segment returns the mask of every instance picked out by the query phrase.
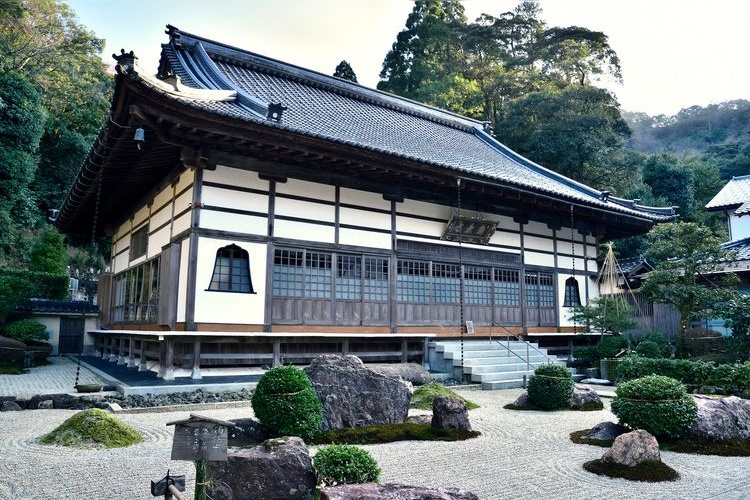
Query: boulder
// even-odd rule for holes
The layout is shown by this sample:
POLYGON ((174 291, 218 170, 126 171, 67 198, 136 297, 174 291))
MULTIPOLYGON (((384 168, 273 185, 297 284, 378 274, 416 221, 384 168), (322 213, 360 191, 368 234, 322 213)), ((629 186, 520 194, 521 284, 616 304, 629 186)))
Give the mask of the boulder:
POLYGON ((575 410, 580 409, 592 409, 596 408, 603 409, 603 404, 601 398, 597 392, 589 388, 575 387, 570 399, 569 404, 570 408, 575 410))
POLYGON ((54 408, 53 401, 50 399, 46 399, 37 402, 35 409, 52 409, 54 408))
POLYGON ((463 400, 450 397, 441 396, 433 398, 433 414, 431 424, 432 428, 437 429, 454 429, 471 430, 467 408, 463 400))
POLYGON ((428 370, 419 364, 413 363, 377 363, 365 365, 369 368, 379 373, 386 375, 398 376, 416 386, 424 385, 432 381, 432 377, 428 370))
POLYGON ((14 401, 4 401, 0 407, 0 412, 16 411, 20 411, 23 409, 22 408, 19 404, 14 401))
POLYGON ((531 406, 531 402, 527 391, 523 391, 516 399, 513 404, 514 406, 519 408, 523 408, 531 406))
POLYGON ((619 424, 610 421, 606 421, 598 424, 591 428, 584 436, 588 439, 607 441, 613 441, 619 436, 628 432, 627 428, 619 424))
POLYGON ((432 421, 432 416, 428 414, 423 414, 419 415, 407 416, 406 422, 419 425, 431 425, 432 421))
POLYGON ((691 436, 714 441, 723 441, 731 439, 750 439, 750 401, 733 396, 724 398, 711 398, 703 396, 692 396, 698 405, 698 417, 687 433, 691 436))
POLYGON ((312 461, 303 440, 297 437, 283 437, 266 441, 260 446, 228 453, 228 460, 224 462, 213 461, 207 462, 207 477, 211 478, 206 490, 208 498, 215 500, 268 499, 312 499, 316 485, 316 475, 312 465, 312 461))
POLYGON ((273 436, 265 429, 261 423, 251 418, 229 420, 237 425, 229 429, 228 438, 228 445, 231 447, 243 447, 254 446, 262 443, 273 436))
POLYGON ((322 430, 359 427, 378 424, 403 423, 407 417, 411 395, 408 384, 399 377, 380 374, 366 367, 358 357, 351 355, 337 355, 327 354, 316 357, 305 370, 322 404, 323 410, 323 421, 321 426, 322 430))
POLYGON ((644 430, 637 430, 620 435, 616 438, 611 449, 602 456, 602 461, 628 466, 634 466, 647 461, 661 461, 658 442, 654 436, 644 430))
POLYGON ((363 484, 352 484, 322 488, 320 500, 443 500, 478 500, 479 498, 476 494, 454 488, 426 488, 392 483, 384 484, 367 483, 363 484))

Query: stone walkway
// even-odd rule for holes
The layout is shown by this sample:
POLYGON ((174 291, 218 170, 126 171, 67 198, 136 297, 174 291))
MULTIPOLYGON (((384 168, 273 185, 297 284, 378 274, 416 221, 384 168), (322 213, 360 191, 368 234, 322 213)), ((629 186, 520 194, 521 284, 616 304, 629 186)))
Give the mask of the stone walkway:
MULTIPOLYGON (((74 389, 76 378, 77 363, 66 357, 48 357, 48 365, 35 367, 22 375, 10 375, 0 374, 0 396, 16 396, 20 398, 28 398, 35 395, 65 393, 76 394, 74 389)), ((79 384, 89 384, 89 383, 106 385, 103 379, 82 366, 79 373, 79 384)))
MULTIPOLYGON (((469 413, 472 425, 483 434, 476 439, 460 442, 405 442, 366 446, 382 468, 381 481, 430 486, 452 486, 473 491, 483 499, 750 499, 750 458, 710 457, 662 452, 662 460, 681 474, 681 479, 671 483, 639 483, 597 476, 584 471, 581 466, 586 461, 600 457, 606 449, 570 443, 569 432, 591 427, 601 421, 615 419, 608 410, 596 412, 541 412, 504 410, 503 405, 513 401, 520 391, 460 391, 482 407, 469 413)), ((64 410, 41 410, 0 413, 0 499, 70 499, 89 498, 150 499, 150 481, 163 477, 167 471, 188 476, 188 497, 192 499, 193 465, 188 462, 170 460, 173 428, 165 426, 167 422, 188 417, 190 410, 163 413, 117 414, 119 418, 144 433, 146 442, 127 448, 111 450, 71 449, 38 445, 37 439, 57 426, 75 412, 64 410)), ((220 419, 241 418, 253 415, 248 403, 243 407, 201 411, 196 413, 220 419)), ((71 381, 47 379, 50 384, 72 385, 71 381)), ((13 382, 27 388, 35 385, 16 378, 13 382)), ((9 383, 0 375, 0 389, 6 391, 9 383)), ((45 393, 58 391, 48 386, 45 393)))

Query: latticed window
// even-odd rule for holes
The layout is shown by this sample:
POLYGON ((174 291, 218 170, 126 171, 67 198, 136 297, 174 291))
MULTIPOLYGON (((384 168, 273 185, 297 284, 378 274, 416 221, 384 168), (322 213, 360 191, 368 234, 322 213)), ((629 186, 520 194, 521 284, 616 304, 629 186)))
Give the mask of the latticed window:
POLYGON ((469 266, 465 268, 464 284, 465 302, 469 304, 473 304, 492 305, 492 269, 480 267, 469 266))
POLYGON ((236 245, 230 245, 217 250, 213 274, 208 290, 211 291, 221 291, 245 293, 255 293, 252 285, 249 266, 249 253, 236 245))
POLYGON ((566 280, 565 284, 565 288, 564 299, 563 307, 577 307, 581 305, 578 281, 575 278, 571 277, 566 280))
POLYGON ((328 253, 312 252, 305 253, 304 286, 304 297, 309 298, 327 299, 332 297, 332 255, 328 253))
POLYGON ((387 301, 389 297, 389 284, 388 280, 389 262, 387 258, 365 257, 364 276, 364 298, 368 301, 387 301))
POLYGON ((147 250, 148 236, 148 225, 145 225, 132 233, 130 238, 129 259, 134 260, 146 254, 147 250))
POLYGON ((519 270, 505 269, 496 268, 494 272, 495 304, 502 306, 520 306, 520 289, 519 270))
POLYGON ((425 261, 405 261, 399 260, 397 266, 397 300, 407 302, 420 302, 425 303, 430 301, 430 263, 425 261))
POLYGON ((147 322, 152 323, 156 321, 159 296, 159 259, 157 258, 118 274, 115 276, 113 308, 113 322, 147 322))
POLYGON ((283 297, 302 297, 303 277, 303 251, 275 249, 272 283, 272 288, 274 296, 283 297))
POLYGON ((461 275, 459 265, 434 263, 432 277, 433 301, 443 303, 459 303, 461 290, 461 275))
POLYGON ((525 298, 527 306, 549 308, 555 306, 554 287, 553 275, 551 273, 535 272, 527 272, 525 276, 526 292, 525 298))
POLYGON ((336 298, 344 300, 361 300, 362 292, 362 258, 359 256, 345 255, 337 255, 336 283, 336 298))

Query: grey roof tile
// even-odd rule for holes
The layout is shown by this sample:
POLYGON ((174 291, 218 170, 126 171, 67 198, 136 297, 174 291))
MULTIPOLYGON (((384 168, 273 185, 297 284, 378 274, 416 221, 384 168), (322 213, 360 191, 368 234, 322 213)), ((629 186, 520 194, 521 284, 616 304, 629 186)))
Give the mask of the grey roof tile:
MULTIPOLYGON (((724 209, 737 206, 742 206, 750 201, 750 174, 745 176, 733 177, 705 207, 709 210, 715 210, 724 209)), ((742 213, 748 213, 750 209, 745 208, 742 213)))

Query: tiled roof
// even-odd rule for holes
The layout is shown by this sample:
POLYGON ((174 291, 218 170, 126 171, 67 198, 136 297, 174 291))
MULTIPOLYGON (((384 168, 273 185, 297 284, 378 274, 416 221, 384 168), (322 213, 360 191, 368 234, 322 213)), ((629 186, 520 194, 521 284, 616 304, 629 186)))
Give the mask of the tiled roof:
MULTIPOLYGON (((161 71, 168 66, 183 86, 237 92, 237 99, 195 100, 171 91, 169 96, 191 106, 229 117, 284 129, 295 133, 424 163, 524 189, 654 221, 674 219, 673 209, 641 206, 632 201, 619 199, 555 173, 511 151, 486 132, 481 122, 412 101, 211 41, 170 28, 171 42, 163 46, 161 71), (261 110, 269 103, 282 103, 286 108, 280 121, 266 119, 261 110)), ((159 85, 152 83, 153 89, 160 90, 159 85)), ((142 76, 144 83, 149 84, 147 76, 142 76)))
POLYGON ((637 274, 639 274, 653 270, 653 268, 646 260, 644 256, 640 256, 627 259, 621 259, 617 262, 620 270, 623 275, 628 276, 637 271, 641 271, 637 274))
POLYGON ((722 244, 722 248, 736 253, 736 260, 750 260, 750 238, 744 238, 746 239, 737 240, 729 242, 722 244))
POLYGON ((738 215, 750 213, 750 174, 745 176, 733 177, 705 207, 709 210, 717 210, 735 207, 739 207, 736 212, 738 215))

